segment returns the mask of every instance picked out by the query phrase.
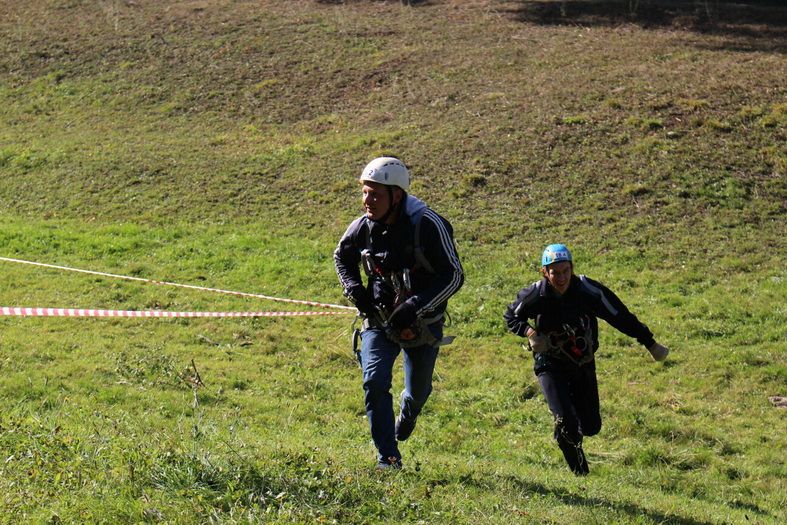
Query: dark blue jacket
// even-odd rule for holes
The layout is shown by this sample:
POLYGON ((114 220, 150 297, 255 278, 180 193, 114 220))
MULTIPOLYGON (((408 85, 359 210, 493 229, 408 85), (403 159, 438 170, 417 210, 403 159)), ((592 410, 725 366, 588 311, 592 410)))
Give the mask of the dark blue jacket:
POLYGON ((459 290, 464 281, 464 275, 453 239, 453 229, 448 221, 429 208, 417 198, 407 195, 402 211, 394 224, 388 225, 368 219, 365 215, 353 221, 342 237, 334 253, 336 271, 347 296, 352 297, 359 293, 367 293, 375 304, 382 304, 387 308, 393 307, 391 294, 380 284, 382 279, 374 276, 369 277, 369 287, 364 287, 361 274, 361 252, 368 248, 383 273, 410 270, 413 294, 408 300, 415 308, 419 318, 429 318, 444 312, 449 298, 459 290), (427 269, 420 264, 415 250, 420 248, 431 268, 427 269), (420 247, 415 247, 415 217, 420 217, 419 227, 420 247))
POLYGON ((624 334, 634 338, 645 347, 651 346, 655 341, 652 332, 632 314, 617 296, 603 284, 583 276, 572 276, 570 286, 563 295, 557 294, 545 278, 530 285, 519 292, 516 300, 507 307, 504 318, 510 331, 525 338, 528 326, 543 333, 560 331, 564 324, 576 328, 589 323, 589 330, 592 334, 592 351, 598 350, 598 325, 597 318, 602 318, 612 326, 624 334), (529 324, 529 320, 534 320, 540 319, 540 326, 529 324))

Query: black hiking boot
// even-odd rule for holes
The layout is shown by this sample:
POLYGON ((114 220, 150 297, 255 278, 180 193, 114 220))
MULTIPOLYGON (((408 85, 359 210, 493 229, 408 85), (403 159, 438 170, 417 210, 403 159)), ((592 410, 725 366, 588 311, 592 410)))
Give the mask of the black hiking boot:
POLYGON ((589 474, 589 467, 581 444, 572 445, 567 443, 560 443, 560 447, 564 457, 571 471, 578 476, 584 476, 589 474))
POLYGON ((396 418, 395 429, 395 437, 397 441, 404 441, 409 438, 413 431, 416 425, 416 420, 405 419, 401 414, 396 418))

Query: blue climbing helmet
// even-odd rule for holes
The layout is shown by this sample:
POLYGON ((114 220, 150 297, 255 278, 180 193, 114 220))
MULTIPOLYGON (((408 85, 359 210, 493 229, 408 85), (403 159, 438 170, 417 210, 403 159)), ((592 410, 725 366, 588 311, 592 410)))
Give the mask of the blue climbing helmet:
POLYGON ((557 262, 565 261, 572 262, 572 256, 566 245, 562 244, 552 244, 546 247, 542 255, 542 266, 545 267, 557 262))

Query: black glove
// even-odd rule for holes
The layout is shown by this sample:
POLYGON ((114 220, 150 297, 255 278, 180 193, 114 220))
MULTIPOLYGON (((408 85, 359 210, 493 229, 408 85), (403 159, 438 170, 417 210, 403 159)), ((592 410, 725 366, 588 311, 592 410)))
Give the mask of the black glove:
POLYGON ((408 301, 406 301, 398 306, 391 314, 388 320, 389 325, 397 330, 402 330, 411 327, 415 322, 417 317, 416 313, 416 309, 414 305, 408 301))
POLYGON ((360 312, 367 317, 371 316, 375 314, 375 310, 365 286, 357 286, 347 290, 346 294, 360 312))

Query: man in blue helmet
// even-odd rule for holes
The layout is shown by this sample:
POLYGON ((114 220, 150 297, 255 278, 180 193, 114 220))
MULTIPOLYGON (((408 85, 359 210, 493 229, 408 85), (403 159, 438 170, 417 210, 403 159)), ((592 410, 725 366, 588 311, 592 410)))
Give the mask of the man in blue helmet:
POLYGON ((410 178, 409 171, 402 161, 393 157, 380 157, 370 162, 361 173, 362 199, 365 213, 351 223, 334 252, 335 267, 345 294, 355 305, 364 319, 360 353, 366 410, 374 443, 377 449, 377 469, 399 469, 402 465, 398 443, 407 439, 415 428, 416 420, 432 390, 432 376, 440 344, 447 344, 442 335, 444 313, 449 299, 463 285, 464 275, 453 239, 453 231, 449 222, 408 193, 410 178), (390 392, 394 362, 400 352, 404 352, 404 389, 401 395, 399 416, 394 420, 393 400, 390 392), (367 278, 367 286, 362 282, 361 267, 367 278))
POLYGON ((598 317, 602 318, 612 326, 645 346, 656 361, 664 361, 669 350, 655 341, 652 332, 632 314, 615 294, 602 284, 583 275, 578 276, 573 273, 573 260, 569 249, 564 244, 551 244, 543 251, 541 272, 544 278, 520 290, 515 301, 508 306, 504 318, 510 330, 519 336, 528 338, 529 348, 534 354, 534 370, 555 422, 554 436, 570 469, 577 475, 585 475, 590 471, 582 446, 583 437, 596 435, 601 430, 601 420, 594 354, 598 347, 598 317))

